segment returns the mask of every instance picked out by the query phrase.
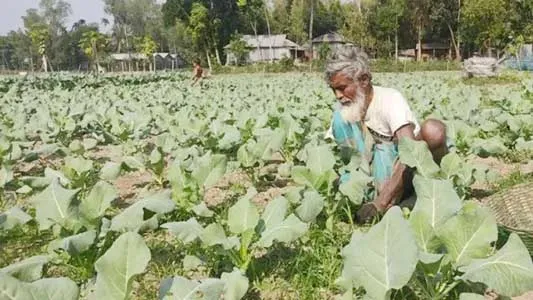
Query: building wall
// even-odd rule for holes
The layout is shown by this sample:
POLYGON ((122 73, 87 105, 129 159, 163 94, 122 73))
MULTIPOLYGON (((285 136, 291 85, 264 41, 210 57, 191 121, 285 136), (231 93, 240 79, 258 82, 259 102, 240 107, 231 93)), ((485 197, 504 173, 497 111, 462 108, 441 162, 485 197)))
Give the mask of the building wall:
POLYGON ((249 52, 249 61, 252 62, 269 61, 271 60, 271 56, 273 53, 273 59, 275 60, 279 60, 283 58, 284 57, 291 57, 290 49, 286 48, 273 48, 272 50, 268 47, 266 48, 258 48, 260 49, 255 48, 249 52))

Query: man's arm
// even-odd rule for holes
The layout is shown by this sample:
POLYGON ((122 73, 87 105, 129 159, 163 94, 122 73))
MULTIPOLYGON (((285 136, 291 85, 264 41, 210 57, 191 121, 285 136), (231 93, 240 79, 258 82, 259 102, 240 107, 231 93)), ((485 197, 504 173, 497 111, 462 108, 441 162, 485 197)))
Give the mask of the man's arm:
MULTIPOLYGON (((396 203, 402 195, 404 190, 405 174, 410 171, 407 166, 397 161, 393 167, 393 169, 391 177, 385 181, 374 203, 379 211, 385 211, 396 203)), ((414 132, 414 125, 410 124, 400 127, 395 133, 395 139, 398 143, 402 137, 406 138, 415 139, 414 132)))

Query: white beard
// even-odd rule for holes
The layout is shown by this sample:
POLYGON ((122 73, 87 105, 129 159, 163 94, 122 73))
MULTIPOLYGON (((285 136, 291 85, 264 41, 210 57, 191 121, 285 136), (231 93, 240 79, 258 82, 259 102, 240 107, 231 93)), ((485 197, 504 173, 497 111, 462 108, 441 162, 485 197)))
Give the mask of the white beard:
POLYGON ((360 89, 358 89, 354 99, 344 104, 340 104, 340 112, 342 117, 344 121, 351 123, 355 123, 361 121, 364 114, 365 106, 365 96, 364 92, 360 89))

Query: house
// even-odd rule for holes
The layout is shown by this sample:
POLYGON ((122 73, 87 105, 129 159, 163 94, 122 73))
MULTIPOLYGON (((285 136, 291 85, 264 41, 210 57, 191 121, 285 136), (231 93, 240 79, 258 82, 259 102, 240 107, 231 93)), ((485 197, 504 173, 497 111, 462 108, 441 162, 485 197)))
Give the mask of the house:
MULTIPOLYGON (((294 59, 299 58, 304 56, 304 49, 294 42, 287 39, 286 34, 279 34, 275 35, 243 35, 242 38, 247 44, 250 50, 246 62, 253 63, 275 60, 279 60, 286 57, 294 59)), ((236 64, 236 59, 229 49, 229 44, 224 47, 227 54, 227 60, 226 64, 236 64)))
MULTIPOLYGON (((450 51, 451 49, 449 44, 445 43, 422 43, 422 50, 421 48, 422 56, 423 60, 432 59, 445 59, 451 55, 450 51)), ((417 54, 418 53, 419 45, 419 43, 417 43, 415 50, 417 54)))
POLYGON ((110 66, 110 71, 123 71, 121 72, 128 71, 128 72, 135 71, 141 71, 140 61, 143 67, 145 62, 146 64, 148 57, 141 53, 114 53, 109 56, 111 61, 110 66))
POLYGON ((153 56, 153 61, 155 68, 153 69, 158 70, 173 70, 176 68, 180 68, 184 66, 185 62, 180 56, 176 54, 166 53, 154 53, 153 56))
MULTIPOLYGON (((422 56, 422 60, 425 61, 435 59, 445 59, 451 57, 451 49, 449 44, 441 43, 422 43, 422 48, 421 52, 422 56)), ((416 60, 419 47, 418 42, 415 47, 415 48, 400 50, 398 54, 400 60, 416 60)))
POLYGON ((330 33, 325 34, 315 37, 312 41, 312 46, 311 51, 312 55, 309 55, 314 59, 320 59, 320 49, 326 44, 333 53, 339 49, 339 48, 348 43, 343 36, 334 32, 330 33))

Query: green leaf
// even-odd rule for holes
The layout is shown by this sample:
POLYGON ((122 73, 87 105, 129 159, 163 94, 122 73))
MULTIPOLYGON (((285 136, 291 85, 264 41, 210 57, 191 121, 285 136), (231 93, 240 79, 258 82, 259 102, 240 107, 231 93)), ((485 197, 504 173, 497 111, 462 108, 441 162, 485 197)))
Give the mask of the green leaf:
MULTIPOLYGON (((52 169, 47 167, 44 172, 45 177, 49 179, 49 182, 51 182, 56 179, 59 179, 59 182, 62 184, 60 185, 66 186, 70 184, 70 180, 67 178, 65 176, 62 172, 58 171, 52 169)), ((36 187, 38 186, 33 186, 36 187)))
POLYGON ((158 225, 158 217, 163 214, 171 212, 175 209, 175 202, 170 199, 170 191, 166 190, 149 196, 136 202, 132 205, 124 210, 113 218, 111 221, 111 225, 110 230, 122 232, 123 231, 133 231, 135 232, 150 229, 156 229, 158 225), (146 220, 145 218, 145 210, 151 212, 155 213, 150 219, 146 220))
POLYGON ((93 166, 93 162, 90 160, 83 159, 82 157, 72 157, 70 156, 65 158, 65 166, 69 169, 71 169, 75 171, 78 175, 89 171, 92 170, 93 166))
POLYGON ((488 209, 482 207, 474 201, 468 201, 463 207, 459 214, 446 222, 437 233, 439 238, 445 246, 448 254, 456 266, 464 266, 469 264, 474 258, 484 258, 488 256, 492 250, 491 244, 496 241, 498 237, 498 233, 496 221, 494 217, 488 209))
POLYGON ((55 224, 64 224, 75 215, 75 211, 72 209, 71 204, 79 190, 72 190, 64 189, 57 180, 54 180, 47 188, 40 193, 31 198, 31 202, 36 210, 36 219, 39 223, 39 229, 44 230, 48 229, 55 224))
POLYGON ((151 258, 150 251, 141 235, 132 232, 128 232, 121 235, 105 253, 105 254, 96 261, 95 268, 97 272, 95 292, 95 299, 107 299, 111 300, 118 299, 122 300, 128 298, 131 291, 131 285, 133 277, 144 272, 151 258))
POLYGON ((246 168, 247 167, 251 167, 257 162, 258 158, 253 155, 251 148, 252 150, 255 146, 255 141, 251 140, 250 139, 247 143, 240 146, 237 152, 237 159, 241 166, 246 168))
POLYGON ((106 162, 100 171, 100 178, 104 180, 115 180, 120 174, 122 166, 122 164, 113 162, 106 162))
POLYGON ((4 295, 1 299, 20 300, 54 300, 58 299, 65 300, 77 300, 79 297, 79 288, 73 281, 67 278, 50 278, 38 280, 31 283, 22 282, 10 276, 0 274, 0 295, 4 295))
POLYGON ((260 137, 257 142, 253 150, 253 152, 257 153, 257 157, 265 161, 269 161, 274 159, 273 155, 281 150, 282 147, 285 140, 285 134, 281 128, 276 128, 271 134, 260 137))
POLYGON ((76 153, 83 152, 84 148, 80 140, 74 140, 69 144, 69 148, 71 151, 76 153))
POLYGON ((320 190, 320 188, 329 183, 335 180, 337 176, 333 170, 326 171, 325 173, 319 175, 312 172, 309 168, 301 166, 296 166, 292 168, 292 172, 291 176, 296 183, 310 187, 316 190, 320 190))
POLYGON ((306 191, 304 195, 302 202, 300 206, 296 208, 296 212, 302 221, 307 222, 313 222, 318 215, 319 215, 322 210, 324 206, 324 198, 319 194, 315 191, 306 191))
POLYGON ((53 241, 48 245, 48 249, 51 251, 59 249, 63 249, 71 255, 76 255, 84 252, 88 250, 95 242, 96 237, 97 233, 95 230, 90 230, 85 232, 62 239, 53 241))
POLYGON ((19 225, 24 225, 32 219, 30 215, 26 214, 24 211, 17 207, 14 207, 3 213, 0 216, 0 230, 9 230, 14 228, 19 225))
POLYGON ((5 167, 2 167, 0 170, 0 188, 3 188, 5 185, 13 180, 13 171, 5 167))
POLYGON ((533 140, 525 141, 523 137, 519 138, 515 141, 515 149, 519 151, 527 151, 533 149, 533 140))
POLYGON ((268 203, 265 209, 262 214, 261 218, 264 222, 263 224, 265 228, 271 228, 277 226, 282 223, 286 216, 289 203, 287 199, 283 197, 279 196, 274 199, 268 203))
POLYGON ((533 262, 526 247, 517 234, 513 233, 509 238, 506 244, 494 255, 485 259, 473 259, 470 265, 458 269, 465 274, 461 275, 461 279, 473 282, 481 282, 487 285, 488 289, 492 289, 502 295, 512 297, 521 295, 529 291, 533 290, 533 262))
POLYGON ((225 155, 213 155, 208 153, 199 159, 192 173, 192 177, 196 180, 197 184, 205 189, 212 187, 215 184, 223 177, 226 171, 227 159, 225 155))
POLYGON ((198 238, 202 234, 203 230, 202 226, 199 224, 195 218, 191 218, 184 222, 172 222, 161 225, 161 227, 169 230, 169 232, 181 241, 186 244, 192 242, 198 238))
POLYGON ((409 138, 402 138, 400 141, 398 146, 400 161, 410 167, 417 169, 418 173, 425 177, 431 177, 436 174, 439 170, 438 165, 434 161, 431 153, 428 148, 427 144, 423 141, 416 141, 409 138))
POLYGON ((81 200, 79 209, 82 216, 89 220, 94 220, 98 219, 104 215, 106 210, 110 207, 112 201, 118 198, 118 193, 115 187, 110 184, 106 182, 100 181, 94 185, 90 192, 88 196, 81 200))
POLYGON ((143 170, 145 169, 144 160, 142 157, 138 156, 128 156, 123 159, 123 163, 129 168, 135 170, 143 170))
POLYGON ((456 153, 454 152, 450 152, 450 153, 443 157, 443 158, 440 165, 443 173, 448 179, 457 174, 460 172, 462 167, 463 161, 460 156, 456 153))
POLYGON ((96 147, 98 142, 96 139, 88 138, 84 138, 83 141, 83 146, 85 150, 90 150, 96 147))
POLYGON ((417 200, 410 217, 410 222, 415 234, 417 242, 423 251, 428 252, 435 251, 438 244, 436 240, 436 232, 443 224, 460 210, 462 204, 450 181, 446 180, 429 179, 416 175, 413 182, 417 196, 417 200))
POLYGON ((160 152, 158 148, 154 148, 150 155, 149 160, 150 160, 150 164, 154 165, 160 162, 163 158, 163 156, 161 152, 160 152))
POLYGON ((227 242, 227 238, 223 228, 220 224, 216 223, 215 223, 208 225, 202 232, 200 236, 202 242, 208 246, 223 245, 227 242))
POLYGON ((191 280, 181 277, 176 277, 172 278, 168 278, 162 281, 159 290, 159 300, 189 300, 200 299, 211 300, 220 299, 224 293, 225 283, 223 280, 217 279, 206 279, 201 281, 191 280))
POLYGON ((197 257, 196 256, 186 255, 183 260, 182 262, 184 270, 188 271, 190 270, 194 270, 196 269, 203 264, 203 261, 197 257))
POLYGON ((79 289, 76 283, 71 280, 67 278, 45 278, 31 283, 31 288, 33 296, 38 295, 37 299, 48 300, 54 300, 58 299, 67 300, 74 300, 78 299, 79 295, 79 289))
POLYGON ((305 188, 300 186, 291 186, 293 187, 288 187, 284 195, 287 200, 292 204, 300 204, 302 196, 301 193, 305 188))
POLYGON ((0 274, 9 275, 19 280, 27 282, 31 282, 40 279, 42 275, 43 266, 50 261, 47 256, 34 256, 29 258, 0 269, 0 274))
POLYGON ((372 178, 361 172, 357 171, 350 173, 350 179, 346 182, 342 183, 339 187, 339 191, 344 195, 349 198, 349 199, 353 204, 358 205, 362 204, 365 195, 368 188, 368 184, 372 181, 372 178))
POLYGON ((335 163, 335 158, 333 154, 328 145, 321 145, 319 146, 311 147, 307 149, 307 157, 306 166, 310 169, 312 173, 320 175, 332 169, 335 163))
POLYGON ((31 186, 25 185, 16 190, 16 193, 19 194, 25 195, 29 194, 34 190, 30 187, 31 186))
POLYGON ((224 150, 229 149, 235 145, 239 144, 241 140, 241 135, 238 129, 232 126, 226 126, 224 129, 224 136, 219 141, 219 147, 224 150))
POLYGON ((270 247, 275 240, 282 243, 288 243, 293 241, 301 237, 308 231, 309 225, 301 221, 293 214, 291 214, 281 223, 266 229, 261 235, 261 237, 257 244, 262 247, 270 247))
POLYGON ((490 138, 485 139, 477 138, 472 142, 471 148, 474 153, 484 157, 491 155, 495 155, 504 153, 507 149, 502 138, 498 136, 495 136, 490 138))
POLYGON ((229 229, 232 233, 236 234, 240 234, 250 229, 254 229, 257 224, 259 220, 259 214, 256 206, 250 201, 250 197, 244 195, 236 204, 229 208, 228 213, 228 223, 229 229))
POLYGON ((201 202, 201 203, 193 207, 192 206, 192 210, 197 216, 206 217, 212 217, 214 214, 214 212, 208 208, 205 202, 201 202))
POLYGON ((249 282, 248 279, 239 269, 235 268, 232 273, 222 273, 221 278, 225 283, 224 296, 224 300, 239 300, 243 298, 247 291, 249 286, 249 282))
POLYGON ((404 219, 400 208, 396 206, 388 210, 381 222, 371 228, 367 233, 362 236, 358 236, 357 246, 350 251, 345 252, 343 275, 364 287, 368 296, 373 299, 387 299, 392 289, 399 289, 407 284, 415 270, 418 259, 418 251, 414 235, 406 220, 404 219))

